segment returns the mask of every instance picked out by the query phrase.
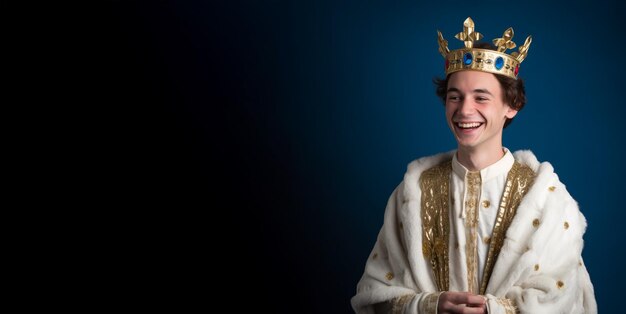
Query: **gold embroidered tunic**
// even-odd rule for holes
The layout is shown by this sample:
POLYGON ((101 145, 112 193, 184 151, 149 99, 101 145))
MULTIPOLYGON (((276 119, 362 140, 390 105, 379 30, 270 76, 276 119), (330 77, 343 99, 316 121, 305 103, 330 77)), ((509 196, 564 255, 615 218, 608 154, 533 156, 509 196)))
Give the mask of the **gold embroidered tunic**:
POLYGON ((506 150, 504 156, 497 162, 479 171, 471 172, 458 161, 455 153, 451 163, 452 173, 450 177, 450 227, 451 231, 449 255, 450 271, 450 289, 456 291, 467 291, 475 294, 479 294, 485 266, 492 237, 501 198, 505 189, 507 177, 515 161, 510 151, 506 150))

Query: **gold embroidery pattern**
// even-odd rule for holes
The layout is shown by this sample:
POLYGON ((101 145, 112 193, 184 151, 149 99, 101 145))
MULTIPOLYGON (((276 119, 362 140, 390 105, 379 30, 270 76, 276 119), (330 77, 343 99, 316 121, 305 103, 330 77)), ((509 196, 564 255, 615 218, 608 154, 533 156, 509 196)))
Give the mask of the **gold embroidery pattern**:
POLYGON ((422 237, 422 247, 424 256, 430 260, 436 283, 439 291, 447 291, 449 286, 449 267, 448 263, 449 223, 448 215, 449 207, 448 203, 449 195, 449 185, 451 170, 451 161, 447 161, 439 165, 424 171, 420 177, 421 199, 422 237))
POLYGON ((477 239, 478 209, 479 205, 480 193, 482 181, 479 172, 469 172, 467 175, 467 195, 465 204, 466 212, 465 228, 467 241, 465 249, 466 251, 467 276, 468 286, 468 292, 475 294, 477 294, 478 278, 477 254, 478 256, 477 239))
POLYGON ((437 312, 438 299, 440 295, 443 292, 439 292, 437 293, 432 293, 428 295, 421 301, 419 313, 432 314, 436 314, 437 312))
POLYGON ((506 314, 514 314, 519 313, 519 311, 512 300, 504 298, 499 298, 495 301, 499 304, 504 308, 506 314))
POLYGON ((406 303, 410 302, 413 298, 415 296, 410 294, 408 295, 403 296, 396 298, 395 298, 391 301, 392 305, 392 309, 391 313, 395 314, 399 314, 404 312, 404 308, 406 303))
POLYGON ((481 284, 480 294, 484 295, 494 266, 503 244, 506 233, 516 213, 516 211, 522 199, 532 185, 536 175, 530 167, 522 165, 516 161, 513 165, 507 176, 505 188, 502 196, 492 234, 491 241, 484 268, 483 276, 481 284))

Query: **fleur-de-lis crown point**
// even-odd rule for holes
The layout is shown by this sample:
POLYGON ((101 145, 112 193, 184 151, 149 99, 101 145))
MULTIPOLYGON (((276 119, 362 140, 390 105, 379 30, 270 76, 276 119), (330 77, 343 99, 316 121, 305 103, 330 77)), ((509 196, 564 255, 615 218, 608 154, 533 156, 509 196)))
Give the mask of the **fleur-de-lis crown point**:
POLYGON ((501 38, 497 38, 493 40, 493 44, 497 47, 497 51, 501 52, 505 52, 508 49, 512 49, 516 47, 516 45, 512 40, 514 33, 513 28, 509 27, 503 34, 501 38))

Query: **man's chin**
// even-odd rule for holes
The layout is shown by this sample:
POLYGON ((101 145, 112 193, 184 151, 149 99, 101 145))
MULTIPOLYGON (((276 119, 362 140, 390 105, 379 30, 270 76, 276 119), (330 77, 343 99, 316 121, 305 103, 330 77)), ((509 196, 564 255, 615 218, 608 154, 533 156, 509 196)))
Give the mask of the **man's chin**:
POLYGON ((473 148, 477 146, 477 144, 479 141, 478 137, 466 138, 459 138, 457 135, 456 141, 457 139, 457 144, 459 148, 463 147, 464 148, 473 148))

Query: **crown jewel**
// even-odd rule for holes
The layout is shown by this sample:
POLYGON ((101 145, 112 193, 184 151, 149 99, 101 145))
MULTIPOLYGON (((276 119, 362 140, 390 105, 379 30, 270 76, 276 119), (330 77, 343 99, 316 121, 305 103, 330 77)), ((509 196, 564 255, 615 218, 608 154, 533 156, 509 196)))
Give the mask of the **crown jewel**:
POLYGON ((513 28, 509 28, 503 33, 502 37, 494 39, 493 44, 498 48, 495 50, 478 48, 474 48, 474 42, 482 39, 483 35, 475 30, 474 21, 469 17, 463 22, 463 31, 455 35, 457 39, 464 42, 464 48, 450 51, 448 47, 448 41, 444 39, 440 31, 437 31, 438 37, 439 51, 445 59, 445 67, 446 75, 462 70, 475 70, 504 75, 516 79, 519 71, 519 66, 526 57, 532 40, 531 36, 527 37, 523 45, 518 48, 518 51, 507 55, 506 50, 514 48, 518 46, 512 41, 514 34, 513 28))

